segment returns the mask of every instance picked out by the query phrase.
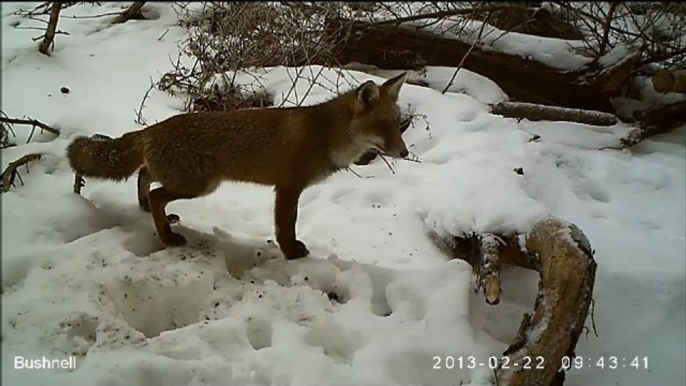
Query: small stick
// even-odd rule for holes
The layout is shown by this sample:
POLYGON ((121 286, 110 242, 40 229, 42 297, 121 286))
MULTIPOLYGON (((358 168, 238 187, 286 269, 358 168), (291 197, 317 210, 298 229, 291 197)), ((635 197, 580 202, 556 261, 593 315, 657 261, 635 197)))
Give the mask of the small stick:
POLYGON ((483 288, 487 303, 494 306, 500 302, 501 288, 499 251, 499 249, 504 243, 500 238, 492 234, 481 234, 479 246, 481 258, 479 263, 481 267, 479 271, 479 282, 478 286, 483 288))
POLYGON ((42 129, 57 135, 61 133, 56 129, 35 119, 19 119, 4 117, 0 117, 0 122, 12 124, 23 124, 36 126, 42 129))
POLYGON ((151 76, 150 78, 150 82, 151 82, 150 86, 144 95, 139 108, 136 112, 136 110, 134 110, 136 113, 136 118, 134 122, 141 125, 145 125, 147 123, 143 117, 142 115, 142 111, 145 106, 144 104, 149 97, 149 94, 151 90, 155 87, 155 84, 151 76))
POLYGON ((379 155, 386 164, 391 171, 393 175, 394 173, 395 175, 395 171, 388 161, 386 159, 383 154, 379 152, 379 155))
POLYGON ((81 175, 75 172, 75 176, 73 188, 74 193, 81 195, 81 190, 85 185, 85 181, 81 175))

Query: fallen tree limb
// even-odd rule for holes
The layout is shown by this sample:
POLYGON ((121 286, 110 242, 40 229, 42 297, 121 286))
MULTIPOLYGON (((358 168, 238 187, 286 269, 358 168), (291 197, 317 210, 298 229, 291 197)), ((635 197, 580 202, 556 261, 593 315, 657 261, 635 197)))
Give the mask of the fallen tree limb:
POLYGON ((536 104, 516 102, 502 102, 491 106, 491 113, 503 116, 507 118, 526 119, 533 121, 539 121, 543 120, 550 121, 567 121, 602 126, 610 126, 618 123, 618 118, 613 114, 603 112, 550 106, 536 104))
MULTIPOLYGON (((477 46, 469 54, 464 61, 463 68, 483 75, 496 83, 514 100, 525 102, 615 113, 610 99, 618 93, 621 85, 625 84, 639 56, 634 57, 608 69, 597 68, 566 72, 555 69, 539 62, 500 52, 486 51, 477 46)), ((446 38, 405 26, 398 27, 332 19, 327 22, 324 38, 334 42, 334 55, 339 63, 359 62, 382 68, 403 70, 431 66, 457 67, 472 45, 459 40, 446 38)))
POLYGON ((30 162, 41 158, 42 154, 36 153, 34 154, 28 154, 23 156, 17 160, 10 163, 7 167, 2 174, 2 192, 4 193, 9 191, 11 186, 14 186, 14 181, 17 176, 21 179, 17 169, 22 165, 26 165, 30 162))
POLYGON ((524 238, 525 251, 520 250, 518 237, 506 237, 488 234, 456 239, 451 243, 453 256, 467 261, 478 274, 479 283, 483 284, 487 302, 495 305, 499 296, 500 277, 498 272, 502 263, 536 270, 540 275, 539 290, 533 312, 524 315, 516 337, 504 353, 512 363, 524 363, 526 357, 537 363, 544 361, 542 366, 533 365, 529 368, 518 366, 500 367, 496 372, 497 384, 510 386, 553 385, 562 385, 566 374, 560 368, 563 358, 575 356, 575 348, 587 317, 592 299, 596 266, 590 245, 582 231, 573 224, 552 218, 539 222, 524 238))

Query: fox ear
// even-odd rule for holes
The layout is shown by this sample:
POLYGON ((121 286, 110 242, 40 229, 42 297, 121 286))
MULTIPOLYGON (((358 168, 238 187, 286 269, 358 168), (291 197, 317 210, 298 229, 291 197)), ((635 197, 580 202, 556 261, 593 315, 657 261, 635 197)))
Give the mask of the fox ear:
POLYGON ((371 80, 364 83, 358 87, 357 92, 357 100, 364 106, 370 106, 378 100, 380 92, 379 91, 379 87, 371 80))
POLYGON ((397 100, 399 95, 400 89, 407 79, 409 75, 407 71, 397 76, 388 80, 381 86, 381 90, 382 90, 390 97, 395 100, 397 100))

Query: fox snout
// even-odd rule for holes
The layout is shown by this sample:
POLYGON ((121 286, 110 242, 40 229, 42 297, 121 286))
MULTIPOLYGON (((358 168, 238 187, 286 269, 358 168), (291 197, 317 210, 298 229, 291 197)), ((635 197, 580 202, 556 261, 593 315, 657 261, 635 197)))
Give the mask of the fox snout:
POLYGON ((407 149, 406 145, 403 140, 399 135, 397 138, 393 138, 393 140, 388 143, 386 147, 389 155, 398 158, 403 158, 407 157, 409 153, 407 149))

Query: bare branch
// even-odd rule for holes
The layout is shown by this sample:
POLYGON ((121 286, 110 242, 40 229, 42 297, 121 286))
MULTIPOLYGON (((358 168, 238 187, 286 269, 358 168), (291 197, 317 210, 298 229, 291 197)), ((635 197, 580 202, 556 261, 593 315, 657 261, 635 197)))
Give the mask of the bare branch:
POLYGON ((146 125, 147 123, 144 118, 142 112, 145 105, 146 100, 149 98, 149 94, 156 84, 153 80, 151 76, 150 79, 150 85, 144 95, 139 108, 138 110, 134 110, 136 114, 136 118, 134 122, 141 125, 146 125))
POLYGON ((485 27, 487 23, 490 18, 490 11, 485 20, 483 21, 477 37, 473 42, 461 60, 454 72, 450 80, 443 90, 442 95, 446 93, 452 85, 458 73, 462 67, 466 59, 472 51, 476 45, 476 44, 481 42, 483 32, 485 27))
MULTIPOLYGON (((2 192, 4 193, 9 191, 11 186, 14 186, 14 180, 17 176, 21 179, 17 169, 22 165, 26 165, 30 162, 41 158, 42 154, 34 153, 36 154, 28 154, 23 156, 17 160, 10 163, 2 174, 2 192)), ((27 173, 28 171, 28 165, 27 167, 27 173)))
POLYGON ((30 125, 41 128, 41 129, 52 133, 56 135, 60 135, 60 131, 50 126, 35 119, 21 119, 11 118, 4 116, 0 117, 0 122, 11 124, 23 124, 30 125))

